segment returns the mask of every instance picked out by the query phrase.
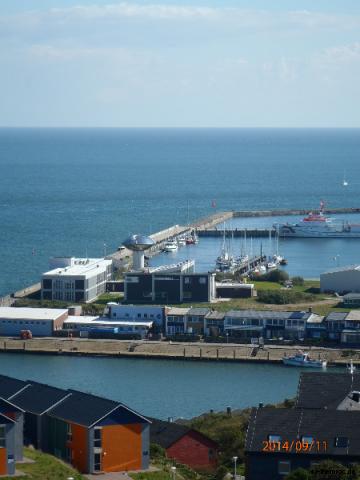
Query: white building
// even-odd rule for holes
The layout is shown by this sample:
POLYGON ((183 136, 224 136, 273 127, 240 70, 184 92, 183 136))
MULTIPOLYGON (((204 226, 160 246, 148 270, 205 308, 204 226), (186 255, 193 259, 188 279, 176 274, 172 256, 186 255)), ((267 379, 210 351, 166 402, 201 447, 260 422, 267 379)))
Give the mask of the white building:
POLYGON ((353 266, 340 267, 321 274, 320 277, 320 287, 322 292, 336 292, 340 294, 351 292, 360 292, 360 265, 351 265, 353 266))
POLYGON ((165 317, 165 307, 161 306, 143 305, 123 305, 109 302, 107 305, 108 311, 108 315, 109 319, 114 320, 137 321, 152 321, 159 326, 163 328, 165 317))
POLYGON ((0 336, 19 336, 22 330, 30 330, 33 336, 52 336, 54 331, 60 330, 68 316, 68 310, 66 309, 29 308, 5 307, 0 307, 0 336))
POLYGON ((64 329, 69 330, 75 330, 81 332, 87 332, 87 334, 94 334, 100 335, 107 332, 109 333, 127 335, 131 334, 134 335, 138 335, 142 338, 146 337, 153 325, 154 321, 135 321, 115 320, 111 320, 107 317, 69 316, 64 323, 64 329))
POLYGON ((50 260, 50 266, 54 268, 42 275, 42 299, 47 300, 56 300, 72 302, 90 302, 106 291, 106 282, 111 279, 112 271, 112 260, 100 258, 89 258, 57 257, 50 260))

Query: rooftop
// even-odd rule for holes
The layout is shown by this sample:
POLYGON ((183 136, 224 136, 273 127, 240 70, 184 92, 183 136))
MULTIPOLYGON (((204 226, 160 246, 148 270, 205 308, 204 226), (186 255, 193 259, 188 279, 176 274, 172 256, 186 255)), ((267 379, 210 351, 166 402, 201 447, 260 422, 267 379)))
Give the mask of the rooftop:
POLYGON ((112 264, 112 260, 102 258, 97 259, 78 259, 75 261, 73 266, 69 266, 61 268, 56 268, 52 270, 45 272, 42 276, 50 276, 57 275, 70 276, 93 275, 97 269, 106 267, 112 264))
POLYGON ((28 383, 24 381, 10 377, 2 375, 0 375, 0 397, 5 398, 3 399, 8 399, 20 391, 28 386, 28 383))
POLYGON ((360 311, 358 310, 351 310, 348 314, 346 318, 346 321, 360 321, 360 311))
POLYGON ((42 320, 55 320, 62 315, 67 314, 68 310, 66 309, 35 308, 21 307, 0 307, 0 319, 19 319, 42 320))
POLYGON ((356 264, 353 265, 345 266, 335 268, 327 271, 321 274, 322 275, 324 275, 338 272, 351 271, 360 271, 360 265, 356 264))
MULTIPOLYGON (((252 409, 246 441, 245 452, 262 452, 264 448, 264 442, 269 440, 269 435, 280 436, 282 442, 295 445, 303 437, 309 437, 315 442, 319 440, 326 443, 326 448, 319 449, 315 448, 304 450, 300 452, 295 449, 290 449, 285 453, 295 455, 330 456, 346 456, 359 455, 360 443, 360 412, 355 412, 332 410, 323 410, 320 415, 319 410, 305 409, 265 408, 252 409)), ((272 453, 265 453, 266 456, 272 453)))
POLYGON ((325 321, 343 321, 347 317, 348 313, 349 312, 331 312, 325 317, 325 321))
POLYGON ((167 315, 176 315, 178 316, 187 315, 190 309, 191 308, 181 307, 169 307, 167 310, 167 315))
POLYGON ((307 320, 312 314, 311 312, 297 311, 291 311, 259 310, 231 310, 226 313, 226 317, 243 318, 266 319, 300 319, 307 320))
POLYGON ((188 312, 188 315, 191 316, 205 316, 210 311, 209 308, 203 307, 191 307, 188 312))
POLYGON ((348 373, 306 372, 302 372, 300 376, 296 404, 296 408, 327 409, 336 409, 349 393, 351 391, 356 390, 360 391, 360 374, 356 373, 353 376, 348 373))
POLYGON ((69 393, 68 391, 48 385, 30 381, 28 387, 11 397, 10 401, 17 406, 28 412, 40 415, 47 411, 50 408, 65 398, 69 393))
POLYGON ((225 315, 225 313, 224 312, 212 311, 207 315, 206 319, 207 317, 208 321, 209 319, 220 320, 224 319, 225 315))
POLYGON ((147 321, 115 320, 109 320, 106 316, 105 318, 99 317, 87 317, 75 316, 71 316, 66 320, 65 319, 64 324, 71 324, 97 326, 115 327, 120 326, 140 326, 149 328, 153 325, 153 321, 147 321), (92 318, 96 318, 93 321, 92 318))

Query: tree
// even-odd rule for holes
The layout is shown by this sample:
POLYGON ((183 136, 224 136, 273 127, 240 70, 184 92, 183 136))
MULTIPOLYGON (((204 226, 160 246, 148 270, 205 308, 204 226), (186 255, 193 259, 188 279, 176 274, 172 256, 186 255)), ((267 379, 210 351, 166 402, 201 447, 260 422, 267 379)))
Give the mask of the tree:
POLYGON ((304 281, 303 277, 299 276, 295 276, 291 278, 291 280, 294 286, 302 286, 304 285, 304 281))

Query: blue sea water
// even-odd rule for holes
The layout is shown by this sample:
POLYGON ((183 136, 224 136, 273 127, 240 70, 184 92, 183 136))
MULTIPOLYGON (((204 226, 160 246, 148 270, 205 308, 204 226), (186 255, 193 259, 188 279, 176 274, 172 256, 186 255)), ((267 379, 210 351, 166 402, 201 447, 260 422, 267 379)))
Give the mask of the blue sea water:
MULTIPOLYGON (((80 255, 98 256, 103 254, 105 242, 109 251, 113 251, 129 233, 139 232, 150 233, 176 223, 184 223, 212 213, 211 202, 215 199, 218 210, 286 208, 314 208, 322 197, 332 207, 359 206, 360 166, 360 129, 329 130, 283 129, 0 129, 0 294, 11 292, 39 280, 40 274, 47 269, 49 257, 55 255, 80 255), (350 185, 345 189, 341 184, 345 169, 350 185)), ((357 242, 351 248, 355 261, 358 251, 357 242)))

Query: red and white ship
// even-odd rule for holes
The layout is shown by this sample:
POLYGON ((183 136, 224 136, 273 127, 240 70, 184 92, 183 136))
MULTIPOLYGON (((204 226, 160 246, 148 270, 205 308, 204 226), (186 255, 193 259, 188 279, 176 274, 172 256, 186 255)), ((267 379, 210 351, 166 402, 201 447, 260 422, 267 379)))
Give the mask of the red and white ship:
POLYGON ((324 202, 321 202, 319 212, 310 212, 304 219, 297 223, 293 224, 288 223, 275 225, 275 227, 278 231, 280 237, 285 237, 322 238, 360 238, 360 224, 352 224, 346 221, 334 219, 330 217, 325 216, 324 211, 324 202))

